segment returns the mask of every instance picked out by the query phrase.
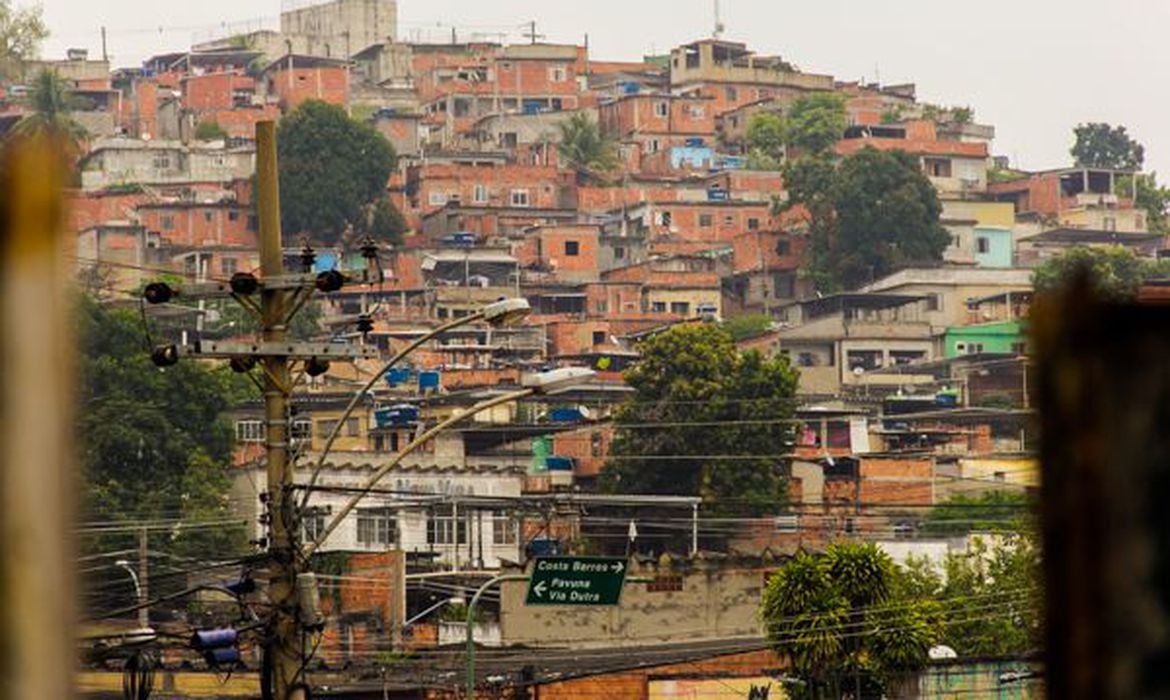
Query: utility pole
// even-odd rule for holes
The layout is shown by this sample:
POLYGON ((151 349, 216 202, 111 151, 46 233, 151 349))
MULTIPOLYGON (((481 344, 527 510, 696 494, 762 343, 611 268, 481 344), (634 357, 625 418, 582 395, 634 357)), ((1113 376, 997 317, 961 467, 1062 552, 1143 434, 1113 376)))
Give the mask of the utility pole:
MULTIPOLYGON (((307 626, 317 625, 317 621, 303 618, 297 587, 298 574, 308 573, 307 554, 301 553, 299 519, 293 492, 293 466, 290 462, 289 398, 295 385, 291 371, 293 363, 303 363, 303 375, 317 376, 329 370, 329 359, 377 359, 377 349, 369 346, 344 347, 329 343, 301 343, 288 341, 288 324, 316 290, 326 293, 338 291, 347 281, 340 271, 285 275, 283 269, 275 122, 265 120, 256 124, 257 162, 257 200, 260 235, 260 278, 248 272, 236 272, 230 283, 214 282, 199 283, 176 291, 163 282, 148 284, 143 295, 149 303, 162 303, 179 294, 188 299, 233 298, 255 316, 261 324, 261 340, 246 343, 197 340, 193 345, 157 347, 151 357, 159 367, 174 365, 182 354, 204 359, 230 360, 233 371, 248 373, 264 393, 266 428, 267 486, 264 495, 268 532, 269 576, 268 593, 271 609, 266 627, 263 647, 267 672, 261 680, 266 696, 286 700, 301 700, 307 691, 302 675, 306 661, 302 641, 307 626), (258 380, 249 373, 258 365, 262 379, 258 380)), ((370 278, 368 271, 356 277, 363 283, 370 278)))
MULTIPOLYGON (((262 359, 266 428, 267 484, 271 566, 269 596, 274 606, 265 653, 271 673, 271 686, 274 697, 286 699, 297 680, 303 650, 298 646, 301 635, 298 622, 296 588, 298 568, 297 538, 291 489, 292 475, 289 462, 288 397, 291 391, 288 356, 267 356, 262 359)), ((263 279, 277 278, 283 274, 275 122, 265 121, 257 124, 257 192, 261 273, 263 279)), ((262 340, 268 343, 283 343, 287 341, 288 291, 281 289, 263 289, 261 295, 262 340)))
MULTIPOLYGON (((139 532, 138 555, 138 571, 139 597, 138 604, 142 604, 149 600, 149 596, 148 529, 144 526, 139 532)), ((138 612, 138 623, 141 630, 149 627, 149 608, 143 606, 138 612)))

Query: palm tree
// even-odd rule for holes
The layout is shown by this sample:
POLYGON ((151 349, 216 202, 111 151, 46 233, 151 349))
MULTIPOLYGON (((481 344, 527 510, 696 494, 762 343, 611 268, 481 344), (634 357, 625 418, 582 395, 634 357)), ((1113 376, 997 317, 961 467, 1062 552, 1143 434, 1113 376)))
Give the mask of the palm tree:
POLYGON ((580 180, 597 179, 616 168, 618 164, 616 143, 602 134, 599 125, 584 112, 579 112, 559 124, 561 140, 557 147, 559 156, 565 166, 576 171, 580 180))
POLYGON ((70 116, 70 112, 77 107, 77 99, 71 94, 69 84, 55 71, 43 70, 36 77, 29 101, 33 111, 13 128, 13 134, 31 135, 37 133, 42 133, 65 138, 75 150, 80 142, 88 136, 86 130, 70 116))

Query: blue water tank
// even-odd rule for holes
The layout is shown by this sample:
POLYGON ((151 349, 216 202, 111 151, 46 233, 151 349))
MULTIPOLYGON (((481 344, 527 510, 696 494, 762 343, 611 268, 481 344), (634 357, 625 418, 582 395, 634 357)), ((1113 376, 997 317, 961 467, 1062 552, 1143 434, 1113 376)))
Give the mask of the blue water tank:
POLYGON ((391 368, 384 376, 385 380, 390 387, 395 387, 404 384, 410 380, 412 373, 409 368, 391 368))
POLYGON ((419 415, 419 411, 417 407, 411 404, 400 404, 394 406, 378 409, 374 411, 375 423, 378 428, 400 427, 417 424, 419 415))
POLYGON ((420 371, 418 375, 418 388, 420 392, 431 391, 436 391, 440 388, 441 376, 440 372, 436 371, 420 371))
POLYGON ((707 190, 708 201, 728 201, 728 191, 721 189, 712 188, 707 190))
POLYGON ((327 252, 318 252, 315 259, 313 271, 317 273, 326 272, 337 268, 338 258, 335 253, 326 251, 327 252))
POLYGON ((690 137, 684 140, 687 147, 702 147, 704 144, 704 139, 700 137, 690 137))
POLYGON ((549 471, 572 472, 574 468, 574 461, 572 457, 558 456, 550 456, 546 458, 546 464, 549 471))
POLYGON ((569 408, 555 408, 551 410, 548 415, 548 420, 555 422, 575 422, 583 420, 585 416, 578 407, 573 407, 569 408))
POLYGON ((560 551, 559 540, 554 538, 546 537, 538 537, 531 540, 526 547, 526 552, 530 557, 551 556, 558 555, 560 551))

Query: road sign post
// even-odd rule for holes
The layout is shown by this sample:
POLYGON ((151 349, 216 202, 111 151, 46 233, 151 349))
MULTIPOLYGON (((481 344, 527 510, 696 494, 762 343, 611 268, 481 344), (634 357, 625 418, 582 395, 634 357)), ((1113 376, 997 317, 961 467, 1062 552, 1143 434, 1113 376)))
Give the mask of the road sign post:
POLYGON ((545 606, 617 606, 619 602, 628 567, 625 558, 556 556, 535 558, 527 592, 526 605, 545 606))

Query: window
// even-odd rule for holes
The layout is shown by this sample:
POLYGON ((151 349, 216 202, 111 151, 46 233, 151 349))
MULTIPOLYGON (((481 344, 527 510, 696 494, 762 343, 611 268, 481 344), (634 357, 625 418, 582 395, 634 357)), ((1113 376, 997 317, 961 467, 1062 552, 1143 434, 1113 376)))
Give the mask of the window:
POLYGON ((564 242, 564 255, 570 257, 575 257, 579 255, 579 242, 574 240, 569 240, 564 242))
POLYGON ((528 190, 512 190, 510 194, 510 204, 514 207, 530 207, 529 193, 528 190))
POLYGON ((446 204, 447 200, 447 195, 442 192, 435 192, 433 191, 429 193, 428 202, 432 206, 442 206, 446 204))
POLYGON ((1117 227, 1117 221, 1115 217, 1103 217, 1103 226, 1104 230, 1109 231, 1116 231, 1117 227))
POLYGON ((1011 348, 1012 353, 1019 355, 1023 355, 1027 353, 1027 344, 1024 342, 1015 342, 1017 343, 1012 343, 1011 348))
POLYGON ((595 307, 597 313, 606 313, 608 310, 608 305, 606 301, 602 300, 596 302, 595 307))
POLYGON ((590 436, 591 448, 591 457, 598 457, 602 456, 602 446, 603 442, 602 433, 598 431, 593 431, 590 436))
POLYGON ((940 158, 924 158, 924 169, 928 177, 939 178, 948 178, 952 177, 952 165, 950 159, 940 158))
POLYGON ((668 116, 669 110, 669 104, 664 101, 654 102, 654 110, 655 116, 664 118, 668 116))
POLYGON ((648 152, 653 153, 657 153, 660 149, 660 141, 657 139, 650 139, 647 145, 648 152))
POLYGON ((671 302, 670 307, 671 313, 677 315, 689 315, 690 304, 687 302, 671 302))
POLYGON ((213 219, 213 213, 210 211, 205 211, 203 214, 206 223, 211 223, 213 219))
POLYGON ((239 217, 239 210, 229 210, 228 215, 228 220, 232 222, 238 221, 239 217))
POLYGON ((603 331, 592 331, 592 345, 601 345, 605 343, 606 339, 606 333, 603 331))
POLYGON ((228 257, 220 258, 220 265, 221 273, 226 276, 234 275, 237 271, 238 265, 237 259, 228 257))
POLYGON ((258 216, 253 214, 249 214, 247 221, 247 229, 254 232, 258 230, 258 216))
POLYGON ((367 547, 382 546, 389 546, 397 543, 397 524, 395 514, 388 508, 369 508, 357 510, 357 541, 359 545, 367 547))
POLYGON ((331 507, 315 507, 307 510, 302 519, 303 535, 304 542, 315 542, 324 532, 326 525, 326 517, 331 514, 331 507))
POLYGON ((731 101, 738 101, 738 92, 736 88, 731 86, 725 87, 725 96, 726 100, 731 101))
POLYGON ((146 247, 150 249, 158 249, 161 245, 161 234, 156 231, 151 231, 146 233, 146 247))
POLYGON ((926 359, 926 355, 925 351, 890 351, 890 357, 891 361, 894 366, 906 365, 922 361, 926 359))
POLYGON ((161 218, 161 228, 164 230, 169 231, 174 229, 174 217, 171 215, 163 215, 161 218))
POLYGON ((667 308, 666 303, 664 302, 652 302, 652 313, 665 313, 667 308))
POLYGON ((549 67, 549 80, 552 82, 565 82, 567 78, 567 72, 565 67, 549 67))
POLYGON ((847 352, 847 361, 849 370, 854 371, 858 370, 869 371, 882 367, 883 363, 883 353, 879 350, 857 350, 847 352))
POLYGON ((265 429, 264 422, 260 420, 241 420, 236 422, 236 437, 238 442, 264 442, 265 438, 265 429))
POLYGON ((465 517, 460 517, 458 521, 449 512, 445 514, 437 514, 427 520, 427 543, 444 545, 455 544, 465 544, 467 540, 467 522, 465 517))
POLYGON ((615 260, 621 260, 625 258, 626 252, 625 247, 615 247, 613 252, 615 260))
POLYGON ((492 535, 492 545, 513 545, 518 543, 518 524, 516 521, 504 514, 493 514, 491 517, 492 535))
POLYGON ((668 227, 672 225, 672 213, 669 211, 661 211, 656 215, 657 223, 661 226, 668 227))
POLYGON ((154 155, 153 160, 153 167, 159 170, 171 169, 171 161, 170 154, 164 153, 154 155))
POLYGON ((941 295, 937 294, 928 294, 926 297, 926 310, 934 312, 942 310, 942 302, 941 295))
POLYGON ((797 356, 797 365, 801 367, 813 367, 817 366, 816 358, 813 353, 807 352, 800 352, 797 356))
POLYGON ((735 219, 734 215, 725 215, 723 218, 723 226, 735 226, 735 219))
POLYGON ((307 440, 311 438, 312 423, 309 419, 294 419, 291 424, 291 430, 290 435, 293 440, 307 440))
POLYGON ((710 214, 700 214, 699 219, 699 227, 711 227, 713 224, 713 216, 710 214))
POLYGON ((487 187, 482 184, 475 184, 473 190, 473 195, 472 199, 473 203, 479 204, 488 203, 488 194, 487 187))
POLYGON ((984 344, 980 343, 959 343, 956 345, 956 349, 959 353, 972 354, 981 354, 984 350, 984 344))
POLYGON ((747 226, 748 230, 759 230, 759 223, 760 223, 758 218, 748 218, 747 222, 747 226))
POLYGON ((779 299, 786 299, 795 298, 796 294, 796 275, 792 272, 778 272, 773 274, 773 297, 779 299))
POLYGON ((776 247, 776 254, 782 256, 786 256, 791 254, 791 245, 790 241, 786 240, 778 240, 776 247))
POLYGON ((982 236, 976 237, 976 249, 978 254, 985 254, 989 253, 991 247, 989 238, 982 236))
POLYGON ((360 419, 356 417, 351 417, 346 420, 344 428, 344 434, 348 437, 358 437, 360 433, 360 419))

